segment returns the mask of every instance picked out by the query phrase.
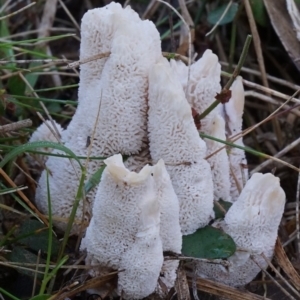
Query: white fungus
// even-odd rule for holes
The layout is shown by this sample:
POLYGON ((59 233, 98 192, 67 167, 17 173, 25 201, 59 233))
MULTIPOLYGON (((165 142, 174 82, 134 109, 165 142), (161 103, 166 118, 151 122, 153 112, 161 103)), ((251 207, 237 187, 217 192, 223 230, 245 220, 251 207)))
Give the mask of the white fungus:
POLYGON ((153 162, 152 161, 149 148, 147 144, 139 153, 129 156, 124 162, 125 167, 129 169, 130 171, 139 172, 146 164, 150 164, 153 162))
MULTIPOLYGON (((211 168, 214 187, 214 200, 218 201, 221 199, 227 201, 231 201, 230 190, 230 173, 228 155, 223 143, 214 140, 208 139, 205 139, 209 152, 206 154, 211 155, 208 159, 211 168), (218 149, 223 148, 222 151, 218 149), (219 151, 216 153, 214 152, 219 151)), ((208 134, 213 137, 226 142, 225 129, 225 122, 223 118, 220 114, 215 114, 214 118, 211 125, 210 130, 208 134)))
MULTIPOLYGON (((51 122, 52 121, 47 120, 39 126, 34 132, 31 137, 30 136, 29 142, 34 142, 43 141, 56 142, 57 144, 58 140, 56 139, 60 139, 60 135, 56 138, 57 133, 51 122), (51 127, 52 131, 50 129, 51 127)), ((38 162, 44 163, 47 161, 48 157, 47 155, 35 155, 36 159, 37 158, 38 162)), ((63 131, 63 129, 60 124, 57 123, 53 120, 55 126, 58 132, 58 134, 61 135, 63 131)), ((35 149, 42 152, 48 153, 52 152, 53 148, 47 148, 43 147, 45 148, 41 148, 35 149)))
POLYGON ((139 173, 131 172, 124 166, 121 155, 115 155, 105 160, 106 165, 97 193, 93 211, 93 215, 85 237, 82 242, 81 249, 87 251, 87 261, 93 265, 97 264, 103 267, 107 267, 125 271, 119 274, 119 283, 118 288, 119 292, 123 291, 126 299, 140 299, 154 292, 163 262, 162 245, 159 231, 160 209, 157 197, 154 179, 152 175, 153 167, 146 165, 139 173))
POLYGON ((119 269, 125 271, 119 273, 118 288, 119 294, 124 293, 123 295, 125 299, 141 299, 148 296, 154 292, 163 263, 162 241, 160 235, 160 206, 156 198, 151 198, 139 204, 141 211, 140 226, 136 235, 134 243, 128 247, 127 251, 122 256, 119 269))
POLYGON ((179 199, 180 211, 180 223, 183 235, 192 233, 209 222, 214 215, 213 208, 213 186, 211 172, 209 165, 204 159, 206 152, 206 146, 203 140, 199 136, 193 120, 190 107, 185 97, 183 89, 179 81, 174 78, 170 66, 166 60, 162 58, 161 62, 153 66, 149 76, 149 100, 148 125, 151 157, 155 163, 162 158, 164 161, 171 178, 174 189, 179 199))
MULTIPOLYGON (((181 228, 179 222, 179 203, 178 198, 173 188, 171 180, 164 163, 161 158, 153 168, 153 175, 156 185, 157 198, 160 206, 160 236, 162 240, 163 247, 163 251, 169 251, 177 254, 181 254, 182 240, 181 228)), ((173 287, 177 276, 176 272, 179 264, 179 260, 165 260, 160 273, 160 279, 169 291, 173 287)), ((158 284, 157 292, 162 295, 162 289, 160 289, 158 284)))
MULTIPOLYGON (((112 3, 108 6, 88 11, 82 19, 82 38, 80 52, 80 59, 84 60, 95 54, 110 52, 109 57, 92 61, 81 66, 78 100, 79 104, 75 114, 67 129, 62 133, 62 140, 66 146, 79 156, 105 157, 118 153, 126 154, 139 153, 145 145, 146 139, 148 75, 149 68, 156 62, 161 55, 159 34, 151 21, 142 21, 130 7, 122 8, 120 4, 112 3), (92 142, 91 151, 88 147, 92 142)), ((68 159, 53 157, 47 160, 47 167, 51 173, 49 177, 53 214, 67 220, 72 209, 79 182, 81 172, 76 162, 72 164, 68 159)), ((76 219, 88 222, 92 214, 91 209, 96 192, 94 188, 79 205, 76 215, 76 219)), ((46 172, 41 175, 36 195, 36 201, 38 208, 48 214, 46 172)), ((87 181, 102 165, 102 160, 90 160, 87 169, 87 181)), ((57 222, 55 226, 65 229, 65 223, 57 222)), ((71 233, 79 233, 79 227, 74 225, 71 233)))
MULTIPOLYGON (((173 71, 175 75, 180 81, 186 94, 187 99, 191 107, 199 114, 203 113, 215 100, 215 96, 221 91, 221 87, 220 83, 221 77, 221 67, 218 61, 218 57, 210 50, 206 50, 200 59, 192 64, 190 68, 190 76, 188 79, 188 67, 181 62, 172 60, 170 63, 173 71)), ((201 131, 206 133, 209 131, 210 125, 215 114, 220 112, 221 108, 221 104, 205 117, 205 118, 201 120, 201 131)))
MULTIPOLYGON (((187 99, 191 107, 200 115, 215 101, 215 97, 221 90, 220 80, 221 72, 221 68, 216 55, 210 50, 206 50, 201 58, 190 66, 190 77, 188 82, 188 67, 180 61, 171 60, 170 65, 175 75, 180 81, 186 94, 187 99)), ((212 170, 212 175, 214 186, 214 200, 218 201, 221 198, 227 201, 231 201, 230 192, 230 186, 229 179, 230 175, 229 168, 229 160, 225 149, 216 153, 208 159, 208 161, 212 170)), ((225 131, 225 123, 222 119, 223 117, 222 106, 220 103, 215 109, 208 114, 205 118, 201 119, 200 131, 206 134, 224 141, 226 140, 225 131)), ((207 156, 212 155, 215 151, 224 146, 224 144, 206 138, 205 140, 207 147, 207 156)))
POLYGON ((255 262, 250 257, 252 254, 254 259, 261 267, 266 268, 267 264, 260 254, 263 253, 270 261, 273 255, 279 225, 284 211, 285 199, 285 194, 280 186, 278 178, 271 174, 267 174, 255 173, 249 180, 243 190, 238 199, 233 204, 227 213, 223 222, 218 225, 228 234, 232 237, 238 248, 243 250, 237 250, 235 254, 228 259, 231 265, 227 268, 220 265, 204 263, 197 263, 197 276, 204 277, 233 286, 242 286, 252 281, 261 270, 255 262))
MULTIPOLYGON (((244 90, 241 76, 238 76, 232 85, 231 88, 232 93, 231 98, 228 102, 224 104, 225 119, 226 121, 227 138, 233 137, 238 134, 242 131, 242 119, 244 108, 245 97, 244 96, 244 90)), ((244 185, 244 183, 248 178, 248 173, 247 162, 244 150, 235 147, 231 147, 228 152, 229 159, 230 163, 230 175, 231 189, 230 193, 233 201, 237 199, 244 185)), ((239 146, 244 147, 244 146, 242 137, 237 140, 233 143, 239 146)))

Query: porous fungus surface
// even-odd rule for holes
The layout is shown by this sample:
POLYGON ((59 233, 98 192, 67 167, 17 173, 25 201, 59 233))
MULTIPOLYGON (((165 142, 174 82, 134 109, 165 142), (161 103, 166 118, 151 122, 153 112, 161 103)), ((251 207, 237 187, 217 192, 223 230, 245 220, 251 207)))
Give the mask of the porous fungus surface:
POLYGON ((206 151, 206 146, 203 140, 199 136, 193 120, 190 107, 187 101, 182 87, 179 81, 174 77, 170 66, 166 60, 162 59, 161 62, 153 66, 149 76, 149 101, 148 124, 151 157, 156 163, 161 157, 164 161, 171 178, 174 189, 179 199, 180 211, 180 225, 183 234, 189 234, 206 225, 214 215, 213 210, 213 187, 211 171, 208 163, 204 158, 206 151))
POLYGON ((268 263, 261 257, 262 252, 268 259, 272 259, 279 225, 284 210, 285 198, 285 194, 280 186, 278 178, 271 174, 267 174, 255 173, 247 183, 237 200, 231 207, 227 213, 223 222, 219 223, 220 227, 233 238, 238 248, 243 250, 237 250, 235 254, 228 259, 231 265, 227 268, 217 264, 197 263, 197 275, 208 278, 233 286, 242 286, 252 281, 261 270, 257 263, 262 267, 266 268, 268 263))

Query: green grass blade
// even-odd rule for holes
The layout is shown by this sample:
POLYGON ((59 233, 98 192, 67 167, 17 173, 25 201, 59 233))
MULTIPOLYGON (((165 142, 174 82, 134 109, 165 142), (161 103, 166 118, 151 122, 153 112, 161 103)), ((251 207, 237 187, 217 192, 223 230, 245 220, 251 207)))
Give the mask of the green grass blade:
POLYGON ((21 300, 21 299, 16 297, 9 293, 7 291, 0 287, 0 293, 1 293, 9 297, 10 299, 15 300, 21 300))
MULTIPOLYGON (((69 33, 61 35, 47 37, 39 38, 24 40, 15 41, 9 40, 5 41, 4 44, 15 45, 19 45, 31 43, 42 42, 47 42, 56 40, 64 38, 69 37, 75 36, 76 35, 72 33, 69 33)), ((3 38, 2 41, 3 43, 3 38)), ((1 42, 0 44, 1 46, 1 42)))
POLYGON ((76 101, 69 100, 55 99, 39 97, 39 98, 27 96, 15 95, 9 95, 10 99, 8 99, 12 102, 13 102, 15 97, 15 99, 26 100, 39 101, 47 103, 47 102, 52 103, 57 103, 67 105, 78 105, 78 102, 76 101))
POLYGON ((231 142, 225 141, 203 133, 199 133, 199 136, 200 134, 201 138, 205 138, 221 143, 231 147, 240 149, 252 154, 256 156, 265 158, 269 158, 269 155, 263 153, 255 150, 251 148, 246 146, 242 146, 235 144, 231 142))
POLYGON ((54 277, 63 264, 65 264, 69 258, 67 255, 65 256, 61 259, 60 260, 57 264, 55 268, 50 272, 45 280, 45 285, 47 285, 50 280, 54 277))
MULTIPOLYGON (((26 152, 30 153, 43 155, 50 156, 65 158, 73 158, 72 156, 55 153, 49 153, 41 151, 31 150, 27 150, 26 152)), ((85 159, 89 158, 89 160, 104 160, 108 157, 104 157, 90 156, 91 157, 83 156, 77 156, 77 158, 81 160, 87 160, 85 159)), ((0 143, 0 148, 2 151, 7 150, 15 149, 15 146, 5 145, 1 145, 0 143)), ((125 159, 124 160, 125 162, 125 159)))
MULTIPOLYGON (((79 84, 70 84, 72 85, 67 85, 54 87, 50 88, 38 89, 34 90, 34 92, 44 92, 53 91, 62 90, 70 88, 78 88, 79 86, 79 84)), ((76 103, 77 105, 77 101, 71 101, 69 102, 76 103)), ((60 101, 64 101, 66 100, 62 100, 60 101)))
POLYGON ((71 158, 77 161, 80 166, 80 167, 83 171, 83 167, 80 161, 76 156, 73 151, 63 145, 54 142, 44 141, 39 141, 37 142, 33 142, 22 145, 14 149, 6 155, 0 164, 0 168, 3 168, 6 164, 17 156, 29 150, 32 150, 38 148, 49 148, 58 150, 62 151, 71 156, 71 158))
POLYGON ((46 261, 46 265, 44 275, 41 286, 39 295, 43 295, 45 291, 47 284, 49 280, 47 280, 48 274, 50 268, 49 268, 51 261, 50 262, 51 257, 52 247, 52 212, 51 199, 49 181, 49 173, 47 170, 46 174, 47 182, 47 190, 48 210, 49 221, 48 234, 48 248, 46 261))
POLYGON ((102 174, 106 166, 107 165, 104 165, 93 174, 85 185, 85 194, 88 194, 93 188, 99 184, 101 180, 102 174))

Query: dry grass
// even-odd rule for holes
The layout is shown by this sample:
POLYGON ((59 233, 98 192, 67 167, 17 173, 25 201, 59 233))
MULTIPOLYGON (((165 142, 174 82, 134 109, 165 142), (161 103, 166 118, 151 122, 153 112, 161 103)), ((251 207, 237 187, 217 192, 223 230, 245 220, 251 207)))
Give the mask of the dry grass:
MULTIPOLYGON (((170 52, 177 50, 178 57, 190 63, 194 53, 201 55, 207 48, 211 48, 220 58, 224 73, 223 87, 239 59, 247 34, 252 33, 254 43, 250 50, 241 70, 247 92, 243 136, 246 145, 265 155, 248 154, 249 171, 274 172, 280 179, 287 196, 287 204, 281 224, 275 251, 275 259, 265 275, 248 285, 248 291, 242 291, 202 279, 178 278, 186 283, 182 290, 188 290, 187 284, 190 284, 191 299, 194 290, 205 292, 201 297, 209 299, 209 295, 220 296, 235 300, 242 299, 300 299, 300 275, 299 181, 298 176, 300 162, 299 143, 300 128, 298 118, 300 114, 298 94, 299 86, 295 78, 299 78, 299 72, 273 30, 273 25, 265 16, 266 24, 264 28, 258 25, 248 0, 243 1, 233 22, 216 28, 207 38, 203 35, 213 27, 207 21, 207 17, 218 1, 211 1, 206 6, 202 6, 202 1, 189 1, 187 7, 184 1, 179 1, 182 13, 183 22, 192 30, 180 30, 180 26, 176 26, 180 20, 174 13, 170 19, 172 9, 156 1, 133 1, 128 1, 140 15, 155 22, 163 38, 163 51, 170 52), (168 34, 171 23, 175 27, 168 34)), ((41 112, 44 117, 54 116, 63 126, 67 125, 76 108, 78 71, 78 54, 80 36, 79 27, 81 17, 86 10, 98 6, 100 1, 57 1, 51 0, 26 6, 24 1, 3 1, 0 10, 5 18, 1 19, 1 41, 43 39, 35 42, 28 42, 29 46, 18 44, 1 50, 1 58, 0 65, 13 66, 12 70, 1 68, 0 77, 1 86, 0 95, 0 153, 2 158, 11 148, 26 142, 32 130, 29 123, 19 124, 19 120, 30 119, 36 127, 41 121, 36 112, 41 112), (47 40, 49 36, 69 34, 66 38, 51 41, 47 40), (43 100, 52 99, 65 99, 65 101, 43 100), (49 59, 45 54, 56 57, 49 59)), ((18 198, 12 196, 11 192, 1 194, 0 209, 0 245, 14 239, 17 228, 21 227, 30 215, 19 203, 24 202, 30 207, 31 213, 48 225, 50 220, 36 209, 33 202, 35 190, 35 170, 29 170, 25 158, 20 157, 11 165, 0 172, 2 183, 1 189, 15 187, 18 198)), ((64 253, 69 255, 68 265, 61 268, 55 280, 50 281, 53 286, 53 295, 51 299, 86 299, 86 289, 101 285, 105 286, 104 293, 111 293, 117 274, 111 273, 97 279, 87 279, 83 258, 73 251, 77 240, 70 238, 64 253)), ((32 286, 40 287, 42 281, 38 275, 41 269, 45 267, 42 254, 37 254, 38 261, 34 263, 23 262, 13 263, 9 261, 9 256, 16 243, 9 243, 7 247, 0 247, 0 287, 19 297, 33 295, 32 286), (31 276, 25 275, 24 271, 31 271, 31 276)), ((171 292, 167 299, 187 299, 179 291, 175 297, 171 292)), ((48 267, 52 269, 56 266, 51 263, 48 267)), ((101 1, 102 6, 110 1, 101 1)))

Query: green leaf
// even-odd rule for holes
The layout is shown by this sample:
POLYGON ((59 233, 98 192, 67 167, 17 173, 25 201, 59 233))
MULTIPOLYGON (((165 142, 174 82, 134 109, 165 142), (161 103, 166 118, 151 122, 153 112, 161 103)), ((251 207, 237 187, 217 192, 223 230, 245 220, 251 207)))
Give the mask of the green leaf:
POLYGON ((258 24, 265 27, 267 24, 267 16, 263 1, 264 0, 250 0, 250 4, 252 9, 255 20, 258 24))
MULTIPOLYGON (((10 261, 14 262, 23 263, 27 263, 36 264, 38 260, 38 256, 25 249, 20 247, 13 247, 13 249, 10 255, 10 261)), ((35 267, 31 268, 27 267, 27 269, 22 268, 22 269, 19 268, 17 269, 19 273, 33 277, 35 273, 35 267)), ((40 280, 42 278, 42 274, 38 272, 37 276, 40 280)), ((44 259, 40 259, 40 263, 44 263, 44 259)), ((38 270, 41 271, 42 267, 38 270)))
POLYGON ((236 246, 232 238, 227 234, 222 231, 211 226, 207 226, 199 229, 196 232, 190 235, 183 236, 183 242, 182 253, 186 256, 198 258, 215 259, 224 259, 229 257, 234 254, 236 250, 236 246))
POLYGON ((211 11, 208 15, 207 20, 210 24, 214 25, 217 24, 222 25, 227 24, 232 22, 236 14, 238 9, 238 5, 237 3, 233 3, 230 7, 225 15, 220 22, 221 23, 218 23, 226 9, 228 5, 229 4, 225 4, 211 11))
MULTIPOLYGON (((41 250, 42 252, 47 253, 48 249, 49 235, 48 228, 43 225, 43 224, 36 220, 28 219, 22 225, 17 236, 17 237, 18 241, 27 246, 33 250, 37 251, 41 250), (20 237, 24 238, 18 239, 20 237)), ((59 250, 59 246, 60 246, 58 241, 52 233, 52 245, 51 252, 53 255, 57 254, 59 250)))
POLYGON ((43 295, 38 295, 31 298, 29 299, 32 300, 46 300, 50 298, 51 296, 52 295, 45 294, 43 295))
POLYGON ((223 209, 227 212, 232 205, 232 203, 227 201, 225 201, 221 199, 219 199, 218 204, 215 203, 214 205, 215 219, 224 218, 225 216, 224 212, 223 211, 219 206, 220 205, 221 205, 223 209))
POLYGON ((104 165, 94 173, 89 179, 86 183, 85 186, 85 194, 88 194, 93 188, 99 184, 101 180, 102 174, 105 168, 105 165, 104 165))
POLYGON ((8 153, 0 163, 0 168, 3 168, 6 164, 17 156, 29 150, 40 148, 50 148, 59 150, 64 152, 69 155, 78 162, 81 168, 83 171, 83 167, 79 160, 76 156, 73 151, 63 145, 62 145, 58 143, 46 141, 36 141, 38 142, 33 142, 22 145, 14 149, 8 153))
POLYGON ((24 95, 25 90, 26 86, 23 80, 18 76, 13 76, 9 78, 8 83, 8 87, 11 93, 13 94, 20 95, 24 95))
MULTIPOLYGON (((30 87, 34 88, 37 82, 40 75, 35 72, 29 72, 31 73, 27 73, 25 77, 28 82, 30 86, 30 87)), ((29 69, 35 68, 42 65, 42 63, 40 62, 31 62, 29 65, 29 69)), ((30 93, 31 91, 31 90, 27 85, 26 87, 26 93, 30 93)), ((46 55, 45 51, 41 51, 40 54, 41 55, 46 55)), ((38 59, 38 57, 33 57, 33 59, 38 59)), ((38 49, 35 49, 35 51, 38 51, 38 49)))

